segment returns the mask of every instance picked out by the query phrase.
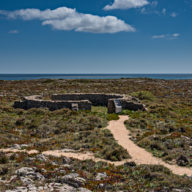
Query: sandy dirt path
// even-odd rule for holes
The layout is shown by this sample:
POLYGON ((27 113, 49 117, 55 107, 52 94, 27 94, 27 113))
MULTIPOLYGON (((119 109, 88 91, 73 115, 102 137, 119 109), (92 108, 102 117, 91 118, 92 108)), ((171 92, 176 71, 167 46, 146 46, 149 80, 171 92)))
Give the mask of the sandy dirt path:
POLYGON ((180 175, 184 175, 185 174, 189 176, 192 176, 192 168, 178 167, 180 166, 175 165, 171 165, 165 162, 160 159, 155 157, 144 149, 136 145, 130 138, 130 131, 125 127, 124 122, 125 121, 129 119, 128 116, 118 116, 120 117, 119 120, 115 121, 110 121, 108 126, 107 127, 108 131, 109 129, 113 135, 115 139, 118 143, 120 145, 127 150, 131 157, 132 157, 132 161, 133 161, 137 164, 141 164, 158 165, 162 165, 166 167, 171 170, 174 174, 180 175))
POLYGON ((62 150, 56 150, 52 151, 46 151, 41 154, 43 154, 49 156, 59 157, 64 156, 70 158, 72 158, 77 159, 82 161, 87 160, 93 160, 94 162, 98 162, 100 161, 105 162, 110 164, 114 164, 116 166, 122 165, 127 162, 131 160, 130 159, 126 160, 113 162, 114 161, 105 160, 100 158, 96 158, 93 153, 88 152, 82 153, 84 152, 79 153, 81 152, 73 153, 75 152, 62 152, 62 150))
MULTIPOLYGON (((96 162, 102 161, 108 163, 113 164, 116 166, 122 165, 127 162, 133 161, 138 165, 142 164, 155 165, 161 165, 170 169, 173 173, 178 175, 182 175, 186 174, 188 176, 192 176, 192 168, 180 167, 176 165, 171 165, 165 162, 160 159, 155 157, 144 149, 138 146, 131 140, 130 131, 125 127, 124 122, 129 119, 128 116, 120 116, 119 120, 114 120, 109 122, 109 125, 105 128, 109 130, 110 130, 113 135, 114 139, 118 142, 117 143, 127 150, 131 157, 131 159, 120 161, 115 162, 102 159, 98 158, 95 157, 93 153, 88 152, 82 153, 84 152, 66 152, 62 150, 59 150, 45 151, 41 153, 48 156, 60 157, 63 156, 80 160, 92 160, 96 162)), ((32 150, 30 151, 24 150, 20 150, 14 149, 8 148, 10 149, 0 149, 0 152, 10 152, 14 153, 21 152, 25 152, 29 154, 33 154, 40 153, 36 150, 32 150)))
POLYGON ((7 153, 26 153, 30 155, 31 154, 37 154, 40 152, 36 150, 28 150, 24 149, 22 150, 16 149, 8 148, 6 149, 0 149, 0 152, 7 153))
MULTIPOLYGON (((130 162, 131 160, 132 159, 128 159, 120 161, 112 161, 99 158, 95 157, 95 155, 93 153, 89 152, 80 152, 76 151, 70 152, 65 152, 62 150, 49 150, 51 151, 46 151, 42 152, 43 155, 56 157, 60 157, 64 156, 65 157, 77 159, 82 161, 87 160, 91 160, 95 162, 99 162, 100 161, 105 162, 110 164, 114 164, 116 166, 122 165, 127 162, 130 162)), ((26 153, 30 155, 36 154, 40 154, 40 152, 36 150, 21 150, 17 149, 8 148, 4 149, 0 149, 0 152, 7 153, 26 153)))

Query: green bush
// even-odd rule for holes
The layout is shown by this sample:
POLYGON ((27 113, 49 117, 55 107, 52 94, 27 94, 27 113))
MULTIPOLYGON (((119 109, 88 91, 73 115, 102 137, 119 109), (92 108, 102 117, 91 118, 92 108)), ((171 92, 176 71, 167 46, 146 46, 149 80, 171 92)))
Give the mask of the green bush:
POLYGON ((147 91, 140 91, 132 93, 132 96, 136 97, 141 100, 146 100, 153 101, 154 100, 154 96, 151 92, 147 91))
POLYGON ((0 156, 0 164, 4 164, 8 163, 8 159, 5 154, 1 153, 0 156))
POLYGON ((107 120, 109 121, 114 120, 118 120, 119 118, 120 117, 116 114, 107 114, 107 120))
POLYGON ((0 169, 0 175, 6 175, 8 172, 8 168, 7 167, 3 167, 1 168, 0 169))

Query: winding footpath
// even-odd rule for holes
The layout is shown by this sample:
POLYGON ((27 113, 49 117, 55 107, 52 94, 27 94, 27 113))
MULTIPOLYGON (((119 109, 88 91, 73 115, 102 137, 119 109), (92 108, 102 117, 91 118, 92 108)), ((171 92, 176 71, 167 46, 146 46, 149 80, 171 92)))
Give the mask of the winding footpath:
POLYGON ((136 145, 130 138, 131 138, 129 130, 128 131, 123 122, 129 119, 128 116, 118 116, 120 117, 118 121, 110 121, 108 126, 107 129, 109 129, 113 135, 115 139, 118 143, 120 145, 127 150, 131 157, 132 157, 132 161, 133 161, 137 164, 160 165, 161 165, 169 169, 175 174, 179 175, 183 175, 185 174, 188 176, 192 176, 192 168, 178 167, 180 166, 175 165, 171 165, 165 162, 160 159, 155 157, 144 149, 136 145))
MULTIPOLYGON (((86 153, 80 152, 73 152, 61 150, 60 150, 45 151, 41 153, 48 156, 60 157, 63 156, 80 160, 92 160, 96 162, 101 161, 108 163, 113 164, 116 166, 122 165, 127 162, 133 161, 137 164, 139 165, 143 164, 152 165, 161 165, 167 168, 173 172, 174 174, 192 176, 192 168, 180 167, 176 165, 171 165, 165 162, 160 159, 155 157, 144 149, 136 145, 131 139, 130 133, 127 129, 124 124, 125 121, 129 119, 129 118, 130 117, 121 115, 120 117, 119 115, 119 120, 114 120, 109 122, 109 125, 104 129, 106 129, 110 130, 118 144, 127 150, 131 157, 131 159, 120 161, 115 162, 102 159, 98 158, 95 157, 93 153, 85 152, 86 153)), ((29 154, 34 154, 39 153, 38 151, 34 150, 29 151, 25 150, 19 150, 13 149, 9 148, 11 149, 0 149, 1 152, 25 152, 29 154)))
POLYGON ((56 150, 52 151, 46 151, 41 154, 43 154, 47 156, 51 156, 58 157, 65 156, 65 157, 77 159, 82 161, 87 160, 91 160, 95 162, 99 162, 100 161, 105 162, 110 164, 114 164, 116 166, 122 165, 127 162, 131 160, 130 159, 121 161, 116 161, 116 162, 103 159, 99 158, 96 158, 93 153, 88 152, 82 153, 84 152, 79 153, 81 152, 64 152, 61 150, 56 150))

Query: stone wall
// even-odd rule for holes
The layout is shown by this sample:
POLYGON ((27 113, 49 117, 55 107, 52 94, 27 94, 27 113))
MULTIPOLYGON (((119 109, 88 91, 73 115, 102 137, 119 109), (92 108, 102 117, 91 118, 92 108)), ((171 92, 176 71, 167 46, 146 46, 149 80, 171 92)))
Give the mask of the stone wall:
POLYGON ((139 110, 146 111, 146 109, 144 105, 142 103, 133 101, 134 100, 120 99, 121 104, 123 109, 127 109, 135 111, 139 110))
POLYGON ((31 96, 23 98, 23 101, 17 101, 15 102, 13 107, 15 108, 19 108, 26 109, 26 110, 32 108, 47 108, 51 110, 55 110, 59 109, 66 108, 72 109, 72 104, 78 104, 78 109, 81 110, 91 110, 91 105, 92 105, 90 101, 86 100, 74 101, 76 100, 70 101, 72 100, 66 101, 58 101, 46 100, 42 100, 40 96, 31 96))
POLYGON ((108 94, 92 93, 87 94, 85 93, 76 93, 72 94, 64 94, 56 95, 58 94, 52 95, 51 99, 54 100, 89 100, 91 102, 93 106, 107 106, 108 104, 108 100, 114 98, 114 99, 117 98, 121 98, 125 97, 123 95, 115 94, 108 94))
POLYGON ((94 106, 104 106, 108 107, 108 111, 109 113, 113 113, 115 112, 115 108, 113 100, 115 99, 119 99, 121 103, 122 107, 122 109, 137 110, 141 110, 145 111, 146 110, 145 107, 137 98, 129 96, 117 94, 111 94, 93 93, 75 93, 71 94, 62 94, 58 95, 56 94, 51 97, 52 100, 80 100, 84 99, 89 100, 92 104, 94 106))
POLYGON ((116 111, 115 110, 114 99, 109 99, 108 102, 108 113, 115 113, 116 111))
MULTIPOLYGON (((125 97, 117 99, 120 101, 122 108, 122 109, 126 109, 135 111, 140 110, 144 111, 146 110, 145 106, 142 103, 141 104, 139 100, 133 97, 129 96, 130 97, 125 97)), ((108 113, 114 113, 116 112, 115 107, 114 100, 116 99, 109 99, 108 102, 108 113)))
POLYGON ((91 110, 91 105, 98 106, 104 106, 108 107, 108 112, 111 113, 115 113, 114 99, 118 99, 122 105, 122 109, 137 110, 146 110, 144 105, 137 99, 133 97, 124 95, 114 94, 100 94, 96 93, 84 94, 78 94, 73 94, 52 95, 51 100, 42 100, 42 97, 37 95, 32 96, 24 97, 22 101, 17 101, 14 103, 14 107, 17 108, 29 109, 32 108, 47 108, 51 110, 55 110, 59 109, 66 108, 72 109, 72 105, 74 104, 78 104, 78 109, 81 110, 91 110))

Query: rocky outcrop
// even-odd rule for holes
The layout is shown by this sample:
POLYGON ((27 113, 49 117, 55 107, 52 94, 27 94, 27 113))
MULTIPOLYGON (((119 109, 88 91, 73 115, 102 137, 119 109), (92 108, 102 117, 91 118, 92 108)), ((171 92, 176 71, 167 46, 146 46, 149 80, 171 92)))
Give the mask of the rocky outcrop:
POLYGON ((77 173, 73 173, 69 174, 57 179, 57 182, 47 183, 46 184, 45 177, 37 171, 37 168, 33 167, 22 167, 16 171, 10 182, 14 181, 19 180, 22 182, 22 186, 17 187, 14 189, 10 190, 6 190, 6 192, 44 192, 42 191, 51 192, 55 191, 60 192, 65 192, 63 191, 70 192, 91 192, 91 191, 82 187, 84 186, 86 181, 85 179, 80 177, 77 173), (37 182, 39 182, 39 184, 37 187, 37 182))
POLYGON ((45 179, 43 175, 36 171, 38 170, 34 167, 33 168, 27 167, 23 167, 21 168, 16 171, 16 175, 26 180, 26 179, 31 180, 31 179, 34 180, 43 181, 45 179))
POLYGON ((72 173, 67 175, 66 175, 61 178, 58 179, 58 182, 61 183, 65 183, 76 188, 82 187, 85 183, 87 181, 83 178, 79 177, 80 176, 76 173, 72 173))
POLYGON ((46 183, 45 185, 41 186, 29 185, 25 187, 21 186, 23 187, 17 187, 16 189, 10 190, 6 190, 6 192, 91 192, 91 191, 85 188, 75 188, 67 184, 55 183, 46 183))

